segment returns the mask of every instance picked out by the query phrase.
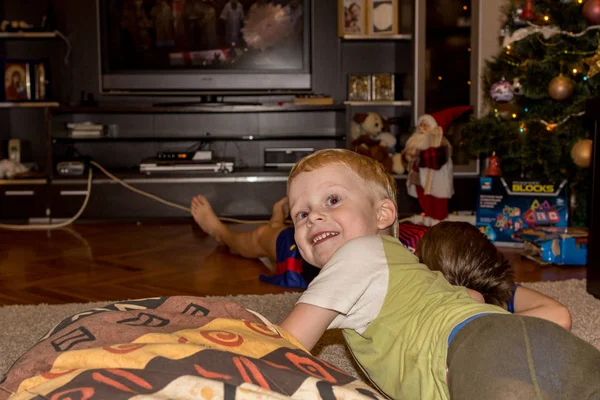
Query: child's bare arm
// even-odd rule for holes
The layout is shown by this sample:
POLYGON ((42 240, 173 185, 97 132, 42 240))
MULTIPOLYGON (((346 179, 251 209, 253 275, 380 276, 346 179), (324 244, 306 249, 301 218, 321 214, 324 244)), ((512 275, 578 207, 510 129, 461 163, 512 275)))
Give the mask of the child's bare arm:
POLYGON ((521 286, 517 286, 514 299, 514 306, 515 314, 531 316, 548 320, 557 324, 570 331, 572 322, 569 310, 563 305, 557 301, 537 291, 521 286))
POLYGON ((479 292, 475 290, 467 288, 467 291, 471 298, 472 298, 480 303, 485 303, 485 300, 482 294, 479 292))
POLYGON ((326 330, 329 325, 339 313, 332 310, 304 303, 299 303, 294 307, 290 313, 280 325, 284 329, 297 339, 306 349, 311 350, 326 330))

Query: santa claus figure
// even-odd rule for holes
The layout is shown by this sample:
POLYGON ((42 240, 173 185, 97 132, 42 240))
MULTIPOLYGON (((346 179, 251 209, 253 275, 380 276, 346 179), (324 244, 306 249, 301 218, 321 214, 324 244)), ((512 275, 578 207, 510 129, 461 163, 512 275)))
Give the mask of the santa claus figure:
POLYGON ((431 225, 445 219, 448 214, 448 200, 454 194, 453 181, 452 146, 444 135, 452 122, 460 116, 472 110, 472 106, 461 106, 447 109, 431 115, 425 114, 419 118, 415 133, 408 139, 404 149, 393 168, 399 172, 405 171, 408 173, 407 182, 407 190, 409 195, 418 199, 425 218, 423 222, 427 225, 431 225))

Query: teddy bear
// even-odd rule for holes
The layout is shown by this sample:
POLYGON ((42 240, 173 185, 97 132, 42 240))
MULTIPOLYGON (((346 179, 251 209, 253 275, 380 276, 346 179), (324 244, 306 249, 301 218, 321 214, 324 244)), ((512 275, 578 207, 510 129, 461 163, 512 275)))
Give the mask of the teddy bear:
POLYGON ((367 135, 371 138, 379 142, 380 145, 387 147, 389 152, 395 153, 396 137, 389 132, 389 121, 376 112, 369 112, 365 113, 356 113, 353 117, 351 125, 351 136, 352 142, 363 135, 367 135))
POLYGON ((352 151, 357 153, 374 159, 380 162, 385 167, 388 172, 393 172, 393 166, 394 162, 391 155, 390 155, 386 146, 381 145, 381 141, 377 140, 366 134, 364 134, 352 141, 352 151))
POLYGON ((385 118, 374 112, 358 113, 354 115, 351 127, 351 149, 358 153, 377 160, 383 165, 389 173, 401 174, 405 171, 397 169, 397 166, 402 164, 397 160, 401 157, 400 153, 396 153, 396 137, 389 133, 389 126, 393 121, 385 118))

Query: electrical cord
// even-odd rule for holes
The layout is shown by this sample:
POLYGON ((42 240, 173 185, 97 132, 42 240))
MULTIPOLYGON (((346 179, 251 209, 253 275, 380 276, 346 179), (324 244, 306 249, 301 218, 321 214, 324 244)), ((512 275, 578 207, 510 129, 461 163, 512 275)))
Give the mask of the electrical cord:
MULTIPOLYGON (((103 167, 95 161, 90 161, 90 164, 95 166, 107 176, 111 179, 128 189, 141 195, 148 197, 166 205, 191 213, 191 209, 161 198, 160 197, 146 192, 132 186, 118 178, 109 172, 103 167)), ((268 223, 268 220, 247 220, 237 219, 225 217, 219 217, 220 220, 226 222, 231 222, 245 224, 251 224, 268 223)))
MULTIPOLYGON (((90 167, 88 171, 87 191, 86 196, 78 212, 71 218, 60 223, 52 224, 36 224, 24 225, 0 224, 0 229, 18 231, 52 230, 62 228, 73 223, 81 216, 88 204, 91 193, 93 175, 91 165, 97 168, 108 177, 124 187, 134 192, 152 199, 166 205, 191 213, 191 209, 176 203, 164 199, 158 196, 149 193, 130 185, 117 177, 108 171, 97 162, 90 160, 90 167)), ((224 217, 219 217, 220 221, 244 224, 262 224, 269 223, 269 220, 247 220, 224 217)))
POLYGON ((73 222, 79 218, 87 206, 90 196, 91 192, 92 172, 91 167, 88 172, 87 192, 83 203, 78 212, 71 218, 69 220, 54 224, 42 224, 20 225, 4 224, 0 224, 0 229, 16 231, 25 231, 46 230, 50 230, 62 228, 73 223, 73 222))
POLYGON ((55 29, 54 33, 64 41, 67 47, 67 51, 64 60, 64 64, 67 65, 69 64, 70 54, 71 56, 72 47, 70 42, 68 38, 61 32, 55 29))

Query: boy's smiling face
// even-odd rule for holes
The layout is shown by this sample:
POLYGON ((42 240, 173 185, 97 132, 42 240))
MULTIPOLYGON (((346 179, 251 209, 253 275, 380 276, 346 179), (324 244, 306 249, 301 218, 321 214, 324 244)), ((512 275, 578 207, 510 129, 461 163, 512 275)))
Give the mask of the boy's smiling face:
POLYGON ((379 201, 373 201, 374 193, 370 193, 365 181, 348 168, 341 165, 328 165, 309 172, 303 172, 296 176, 290 186, 288 194, 291 215, 295 228, 295 240, 304 259, 311 264, 317 267, 322 268, 336 251, 349 240, 359 237, 378 234, 381 229, 387 228, 387 224, 379 222, 379 201))

